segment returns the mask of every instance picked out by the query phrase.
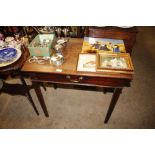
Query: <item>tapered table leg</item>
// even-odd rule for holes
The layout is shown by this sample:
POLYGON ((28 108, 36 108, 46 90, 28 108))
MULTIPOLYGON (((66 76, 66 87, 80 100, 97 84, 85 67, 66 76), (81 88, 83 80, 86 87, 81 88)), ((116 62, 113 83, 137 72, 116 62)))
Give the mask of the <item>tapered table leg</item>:
POLYGON ((120 95, 122 91, 122 88, 115 88, 111 101, 111 102, 108 109, 104 123, 107 123, 110 118, 111 115, 117 102, 120 95))
POLYGON ((43 110, 46 117, 50 117, 49 116, 45 102, 41 91, 40 86, 38 83, 39 82, 33 82, 34 88, 35 91, 41 106, 43 110))
POLYGON ((39 113, 34 103, 30 93, 29 90, 29 89, 22 75, 20 75, 20 79, 23 85, 25 90, 26 96, 30 102, 35 111, 38 116, 39 114, 39 113))

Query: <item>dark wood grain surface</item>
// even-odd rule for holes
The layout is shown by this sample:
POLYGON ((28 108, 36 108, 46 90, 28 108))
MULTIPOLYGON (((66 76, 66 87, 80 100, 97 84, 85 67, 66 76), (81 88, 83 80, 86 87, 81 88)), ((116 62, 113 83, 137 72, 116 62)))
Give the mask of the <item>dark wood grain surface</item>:
POLYGON ((37 73, 43 73, 49 76, 51 75, 49 74, 58 75, 73 75, 80 76, 93 77, 112 78, 119 79, 123 79, 132 80, 133 76, 134 75, 128 74, 121 74, 115 73, 115 74, 104 72, 78 72, 77 69, 78 56, 81 51, 83 42, 83 39, 71 38, 73 39, 70 39, 64 51, 63 52, 65 61, 64 61, 63 65, 58 67, 48 63, 41 65, 42 64, 33 63, 29 63, 28 60, 27 60, 22 68, 22 72, 33 73, 34 76, 36 72, 37 73), (57 71, 57 69, 61 69, 63 71, 61 72, 57 71))

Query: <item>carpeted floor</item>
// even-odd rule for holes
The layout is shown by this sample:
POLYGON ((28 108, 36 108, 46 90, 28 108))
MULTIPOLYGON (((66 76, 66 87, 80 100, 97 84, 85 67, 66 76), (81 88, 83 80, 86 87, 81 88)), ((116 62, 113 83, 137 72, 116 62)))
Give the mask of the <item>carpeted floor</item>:
MULTIPOLYGON (((28 101, 26 97, 22 96, 12 96, 5 94, 0 94, 0 128, 66 128, 89 128, 93 129, 98 128, 98 129, 111 128, 113 129, 118 128, 155 128, 155 27, 138 27, 139 32, 137 36, 137 41, 133 51, 133 55, 132 56, 135 69, 135 75, 134 79, 130 88, 125 88, 116 106, 114 111, 108 124, 104 124, 104 120, 109 104, 112 94, 110 93, 104 95, 101 91, 81 90, 72 88, 68 89, 61 87, 55 90, 53 87, 48 87, 46 92, 42 89, 46 103, 50 115, 49 119, 45 117, 39 104, 36 96, 33 89, 31 92, 32 95, 40 114, 39 116, 36 115, 28 101)), ((20 81, 17 79, 14 79, 6 81, 10 83, 16 83, 20 81)), ((30 82, 27 78, 28 84, 30 82)))

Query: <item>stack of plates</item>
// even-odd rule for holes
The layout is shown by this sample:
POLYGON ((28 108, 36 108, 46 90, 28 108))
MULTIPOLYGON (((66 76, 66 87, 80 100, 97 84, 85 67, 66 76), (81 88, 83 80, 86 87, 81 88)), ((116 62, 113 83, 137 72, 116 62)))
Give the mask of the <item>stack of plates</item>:
POLYGON ((0 52, 0 67, 3 67, 11 64, 18 60, 21 56, 21 51, 19 49, 11 48, 3 48, 5 49, 1 49, 0 52))

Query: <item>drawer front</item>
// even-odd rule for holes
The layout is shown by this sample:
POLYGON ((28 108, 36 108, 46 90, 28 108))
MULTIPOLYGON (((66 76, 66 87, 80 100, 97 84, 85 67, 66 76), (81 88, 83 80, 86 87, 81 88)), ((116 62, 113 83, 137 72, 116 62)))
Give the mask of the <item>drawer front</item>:
POLYGON ((33 81, 47 82, 56 83, 68 84, 87 85, 108 87, 119 87, 130 86, 130 80, 126 79, 112 78, 99 77, 83 76, 74 75, 52 74, 39 73, 35 74, 34 73, 29 75, 33 81))

